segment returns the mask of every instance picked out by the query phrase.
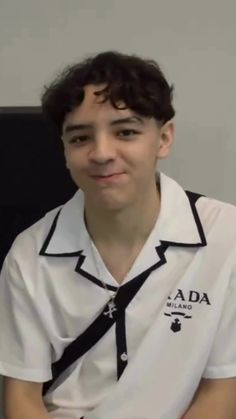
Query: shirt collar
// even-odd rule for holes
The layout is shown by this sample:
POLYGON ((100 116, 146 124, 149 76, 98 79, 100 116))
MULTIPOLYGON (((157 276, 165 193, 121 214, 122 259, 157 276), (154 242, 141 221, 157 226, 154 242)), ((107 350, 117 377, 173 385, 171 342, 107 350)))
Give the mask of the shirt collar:
MULTIPOLYGON (((159 246, 162 243, 175 246, 206 246, 206 240, 200 218, 194 202, 191 198, 178 183, 163 173, 160 173, 161 206, 157 222, 151 234, 153 245, 159 246)), ((82 190, 78 190, 72 198, 66 203, 62 207, 57 214, 52 224, 49 232, 40 252, 40 255, 49 256, 72 256, 86 254, 86 250, 88 246, 90 238, 84 222, 84 194, 82 190)))

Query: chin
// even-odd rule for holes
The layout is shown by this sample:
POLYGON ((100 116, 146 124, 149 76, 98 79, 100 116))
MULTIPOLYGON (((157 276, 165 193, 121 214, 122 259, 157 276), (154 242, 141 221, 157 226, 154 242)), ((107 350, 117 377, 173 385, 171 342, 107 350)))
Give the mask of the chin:
POLYGON ((93 207, 99 209, 103 211, 106 211, 115 212, 123 210, 128 205, 123 202, 105 201, 100 200, 100 201, 93 204, 93 207))
POLYGON ((124 210, 124 209, 130 205, 130 203, 128 200, 115 198, 109 197, 96 196, 96 193, 91 196, 89 196, 85 194, 85 199, 86 203, 90 205, 93 211, 96 209, 99 210, 107 212, 107 211, 112 212, 116 212, 124 210))

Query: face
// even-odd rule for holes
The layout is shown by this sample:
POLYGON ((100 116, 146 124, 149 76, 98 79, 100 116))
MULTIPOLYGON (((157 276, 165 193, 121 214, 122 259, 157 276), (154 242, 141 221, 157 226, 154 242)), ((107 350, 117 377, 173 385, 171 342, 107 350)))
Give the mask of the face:
POLYGON ((168 122, 160 128, 154 118, 144 118, 127 108, 120 110, 113 108, 110 102, 99 103, 102 98, 93 94, 105 86, 87 85, 85 89, 85 96, 82 104, 69 113, 65 118, 62 137, 67 168, 69 169, 72 178, 78 187, 84 191, 85 197, 85 204, 106 209, 118 210, 132 204, 140 198, 144 199, 149 190, 156 188, 155 177, 157 161, 168 156, 173 140, 173 122, 168 122))

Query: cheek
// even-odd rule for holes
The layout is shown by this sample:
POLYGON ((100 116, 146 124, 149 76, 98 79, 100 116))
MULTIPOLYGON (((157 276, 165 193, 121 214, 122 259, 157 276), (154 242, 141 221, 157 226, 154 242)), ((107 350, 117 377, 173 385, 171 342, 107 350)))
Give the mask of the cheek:
POLYGON ((77 171, 84 166, 83 165, 84 160, 81 155, 73 151, 74 152, 68 151, 66 151, 65 154, 66 167, 72 171, 77 171))
POLYGON ((133 154, 135 160, 141 165, 146 166, 150 166, 150 167, 154 164, 155 164, 157 156, 157 149, 154 147, 146 147, 148 148, 144 148, 137 154, 133 154))

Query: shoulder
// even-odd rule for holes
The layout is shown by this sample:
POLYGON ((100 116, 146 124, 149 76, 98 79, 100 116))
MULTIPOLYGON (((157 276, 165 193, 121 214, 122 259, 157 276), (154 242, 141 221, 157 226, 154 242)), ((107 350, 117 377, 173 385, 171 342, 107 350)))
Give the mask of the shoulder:
POLYGON ((205 249, 208 254, 211 255, 212 259, 219 258, 223 261, 227 261, 227 266, 232 267, 235 271, 236 245, 236 207, 229 203, 221 201, 217 199, 205 196, 200 196, 195 204, 195 210, 205 237, 207 245, 205 249))
POLYGON ((19 234, 15 239, 5 259, 4 265, 14 266, 18 265, 22 269, 28 270, 30 266, 32 270, 37 270, 42 262, 42 256, 41 251, 42 247, 47 241, 49 236, 55 229, 59 229, 61 234, 61 241, 64 241, 66 228, 71 224, 71 228, 73 231, 73 219, 77 220, 81 213, 78 213, 78 209, 83 207, 83 194, 79 194, 79 189, 69 200, 62 204, 47 212, 42 218, 19 234))
MULTIPOLYGON (((211 231, 212 229, 216 229, 226 234, 226 232, 236 235, 236 206, 229 203, 218 200, 214 198, 209 197, 202 195, 200 195, 195 204, 196 208, 198 214, 205 231, 211 231)), ((192 193, 187 192, 188 195, 192 193)))
POLYGON ((16 236, 8 253, 5 260, 6 261, 10 262, 14 260, 19 262, 27 258, 28 259, 34 257, 39 254, 40 249, 44 240, 48 233, 54 220, 63 207, 63 204, 53 209, 48 212, 40 219, 32 225, 16 236))

